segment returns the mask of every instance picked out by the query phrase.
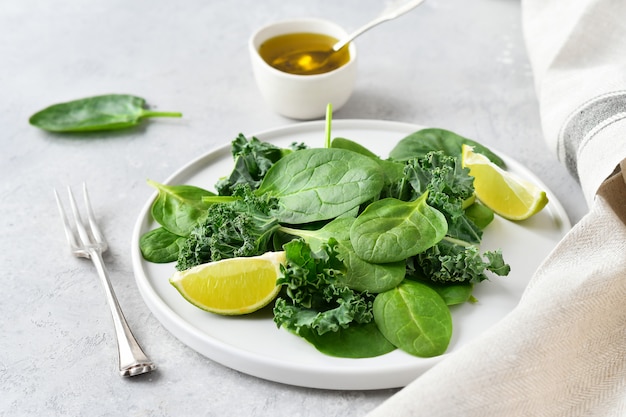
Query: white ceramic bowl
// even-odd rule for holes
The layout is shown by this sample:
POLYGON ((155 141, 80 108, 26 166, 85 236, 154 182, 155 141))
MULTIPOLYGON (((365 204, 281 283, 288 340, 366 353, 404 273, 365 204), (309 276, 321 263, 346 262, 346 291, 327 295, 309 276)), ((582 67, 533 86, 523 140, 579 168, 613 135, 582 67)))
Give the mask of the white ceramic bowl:
POLYGON ((313 75, 295 75, 283 72, 272 67, 262 59, 258 51, 261 44, 272 37, 285 34, 303 32, 325 34, 339 39, 347 35, 346 31, 334 23, 319 19, 307 18, 277 22, 261 28, 252 35, 249 41, 249 48, 254 76, 261 94, 267 102, 277 113, 293 119, 308 120, 324 117, 328 103, 332 104, 333 110, 338 110, 347 102, 352 93, 356 79, 356 49, 353 43, 349 44, 350 59, 348 63, 330 72, 313 75))

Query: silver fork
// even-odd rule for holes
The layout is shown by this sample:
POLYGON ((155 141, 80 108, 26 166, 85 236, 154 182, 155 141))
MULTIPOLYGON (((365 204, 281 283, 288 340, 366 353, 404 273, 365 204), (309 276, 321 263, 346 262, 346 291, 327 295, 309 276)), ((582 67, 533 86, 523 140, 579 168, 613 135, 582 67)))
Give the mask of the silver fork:
POLYGON ((83 186, 84 201, 88 220, 88 230, 82 219, 72 192, 69 186, 67 188, 77 234, 73 231, 56 189, 54 191, 57 204, 63 221, 66 237, 74 256, 88 258, 92 260, 104 287, 108 304, 110 308, 114 324, 117 343, 120 375, 127 377, 138 375, 153 371, 156 367, 143 351, 136 340, 127 323, 111 284, 108 275, 102 256, 103 252, 107 250, 108 246, 96 222, 85 183, 83 186))

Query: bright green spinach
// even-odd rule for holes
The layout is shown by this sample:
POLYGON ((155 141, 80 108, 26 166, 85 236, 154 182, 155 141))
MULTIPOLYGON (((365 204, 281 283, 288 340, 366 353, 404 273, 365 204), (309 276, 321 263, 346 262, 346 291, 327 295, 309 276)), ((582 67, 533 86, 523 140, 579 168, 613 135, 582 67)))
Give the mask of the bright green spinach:
POLYGON ((176 261, 178 257, 181 248, 185 242, 186 238, 170 232, 162 226, 146 233, 141 236, 139 244, 142 255, 147 261, 158 263, 167 263, 176 261))
POLYGON ((270 168, 257 191, 258 194, 268 194, 278 200, 278 207, 274 214, 282 223, 299 224, 334 218, 377 196, 383 187, 383 176, 377 163, 369 158, 348 150, 327 148, 299 150, 283 157, 270 168))
POLYGON ((413 201, 407 202, 392 198, 388 198, 371 203, 357 218, 350 229, 350 239, 357 255, 368 262, 378 263, 397 262, 417 254, 436 244, 444 237, 447 231, 447 223, 443 214, 426 203, 429 193, 424 193, 421 197, 413 201))
POLYGON ((411 134, 399 141, 389 154, 390 159, 401 161, 405 161, 414 158, 423 156, 432 151, 442 151, 447 155, 460 159, 462 151, 462 145, 466 144, 474 147, 475 152, 481 153, 489 158, 495 164, 503 168, 505 167, 505 162, 496 154, 486 147, 470 139, 461 136, 453 132, 442 129, 432 128, 420 130, 411 134))
POLYGON ((486 206, 476 201, 465 209, 465 214, 479 229, 483 230, 493 221, 494 217, 494 212, 486 206))
POLYGON ((423 284, 405 279, 400 285, 393 289, 376 296, 373 307, 374 319, 381 333, 398 348, 418 357, 430 357, 442 354, 447 350, 452 334, 452 320, 450 311, 445 302, 436 291, 423 284))
POLYGON ((403 171, 404 167, 403 164, 395 161, 385 160, 381 158, 363 146, 355 142, 345 138, 334 138, 331 144, 332 148, 344 149, 352 151, 368 157, 377 162, 381 169, 384 176, 384 180, 385 184, 391 184, 401 180, 403 177, 403 171))
POLYGON ((36 113, 28 121, 32 125, 51 132, 73 132, 115 130, 126 128, 138 125, 142 119, 152 117, 182 117, 180 112, 162 112, 145 109, 145 99, 131 95, 111 94, 85 98, 57 104, 48 107, 36 113))
POLYGON ((436 284, 431 282, 425 283, 437 292, 448 306, 462 304, 466 302, 476 302, 472 295, 474 284, 436 284))
POLYGON ((354 324, 346 328, 341 328, 334 332, 328 332, 321 335, 307 328, 302 328, 298 334, 313 345, 316 349, 325 354, 331 356, 349 358, 366 358, 379 356, 391 352, 397 348, 385 338, 378 328, 374 321, 363 324, 354 324))
POLYGON ((158 190, 158 195, 151 208, 151 213, 155 221, 172 233, 181 236, 188 236, 201 217, 206 214, 207 207, 211 204, 204 201, 202 197, 215 195, 214 193, 195 186, 187 185, 169 185, 161 184, 152 180, 147 180, 149 184, 158 190))

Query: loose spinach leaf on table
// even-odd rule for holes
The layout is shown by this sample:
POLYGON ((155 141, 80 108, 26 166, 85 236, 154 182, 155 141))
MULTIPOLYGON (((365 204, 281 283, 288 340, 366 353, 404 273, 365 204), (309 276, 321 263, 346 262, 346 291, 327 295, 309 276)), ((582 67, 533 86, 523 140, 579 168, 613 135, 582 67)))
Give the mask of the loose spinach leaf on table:
POLYGON ((74 132, 112 130, 127 128, 138 125, 142 119, 153 117, 182 117, 180 112, 164 112, 145 109, 145 99, 131 95, 111 94, 90 97, 52 105, 32 115, 29 120, 30 125, 52 132, 74 132))
POLYGON ((432 128, 417 131, 400 140, 389 154, 390 159, 401 161, 405 161, 417 157, 421 157, 432 151, 442 151, 447 155, 460 159, 462 152, 462 145, 466 144, 474 147, 475 152, 481 153, 489 158, 492 162, 501 167, 504 168, 506 164, 499 156, 486 147, 470 139, 461 136, 453 132, 442 129, 432 128))
POLYGON ((419 357, 430 357, 444 354, 449 344, 452 333, 452 320, 450 310, 439 294, 434 290, 423 284, 414 281, 406 280, 394 289, 377 295, 374 301, 373 308, 374 319, 381 333, 398 348, 419 357))
POLYGON ((350 229, 350 240, 357 255, 368 262, 378 263, 397 262, 417 254, 436 244, 445 236, 448 226, 445 216, 440 212, 427 204, 428 193, 426 192, 416 200, 407 202, 392 198, 388 198, 371 203, 357 218, 350 229))
POLYGON ((299 224, 331 219, 343 214, 364 202, 377 197, 383 186, 383 176, 377 163, 372 159, 348 150, 327 148, 314 148, 294 152, 282 158, 270 168, 257 191, 257 194, 267 194, 277 199, 278 205, 274 214, 281 223, 299 224))

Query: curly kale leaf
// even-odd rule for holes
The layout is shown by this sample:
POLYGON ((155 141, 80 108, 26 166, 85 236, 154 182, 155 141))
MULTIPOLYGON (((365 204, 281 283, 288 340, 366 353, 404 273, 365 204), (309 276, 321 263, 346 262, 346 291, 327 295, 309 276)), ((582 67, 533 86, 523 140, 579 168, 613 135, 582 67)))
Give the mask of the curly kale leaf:
POLYGON ((474 194, 473 178, 469 174, 469 170, 462 167, 457 158, 445 155, 442 151, 433 151, 420 158, 415 158, 406 162, 404 174, 406 179, 413 189, 412 200, 428 191, 427 203, 444 214, 448 223, 448 235, 454 238, 473 243, 479 243, 482 237, 482 231, 465 213, 465 203, 473 198, 474 194))
POLYGON ((274 320, 279 327, 284 327, 296 334, 313 331, 320 335, 345 329, 353 323, 370 323, 373 318, 372 307, 373 297, 366 293, 360 293, 338 283, 338 276, 344 274, 345 267, 337 252, 336 242, 332 239, 317 252, 313 252, 305 242, 298 239, 290 242, 284 246, 286 252, 287 264, 278 283, 284 286, 284 296, 277 298, 274 309, 274 320))
POLYGON ((279 226, 277 219, 268 214, 274 203, 273 199, 263 196, 255 196, 249 186, 244 186, 235 187, 232 201, 212 204, 208 208, 206 217, 194 228, 180 250, 176 267, 179 270, 184 270, 200 264, 228 258, 260 255, 268 250, 272 235, 279 226))
POLYGON ((235 167, 229 176, 222 178, 217 182, 216 187, 219 195, 226 196, 232 195, 236 186, 243 184, 249 185, 251 189, 255 190, 260 184, 270 167, 281 158, 294 150, 302 149, 306 145, 293 143, 289 149, 280 148, 268 142, 261 141, 255 137, 248 140, 243 134, 239 134, 231 143, 231 149, 233 157, 235 161, 235 167))
POLYGON ((436 245, 408 260, 407 267, 408 275, 422 275, 434 282, 447 284, 458 283, 477 283, 487 279, 485 271, 490 271, 501 276, 507 275, 510 271, 510 266, 506 264, 500 251, 486 251, 481 255, 478 248, 474 245, 467 245, 445 239, 436 245))

